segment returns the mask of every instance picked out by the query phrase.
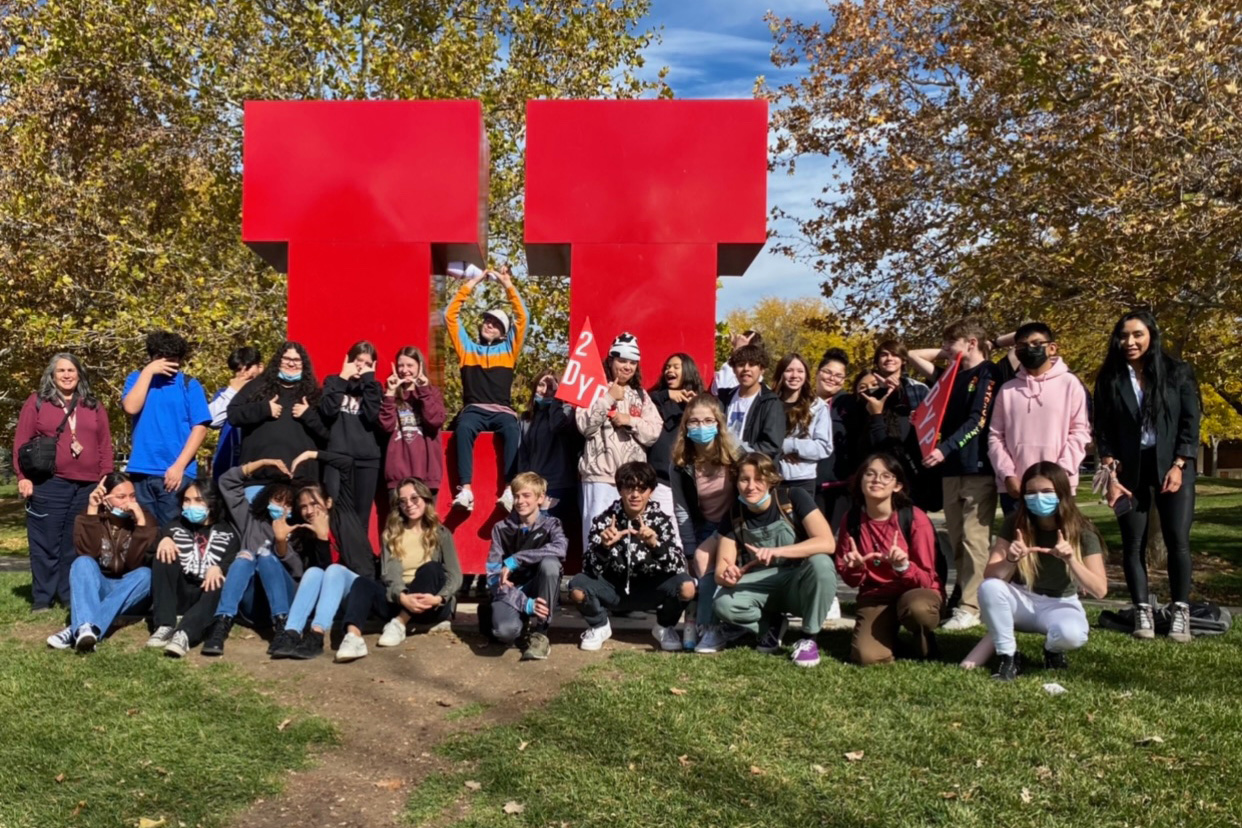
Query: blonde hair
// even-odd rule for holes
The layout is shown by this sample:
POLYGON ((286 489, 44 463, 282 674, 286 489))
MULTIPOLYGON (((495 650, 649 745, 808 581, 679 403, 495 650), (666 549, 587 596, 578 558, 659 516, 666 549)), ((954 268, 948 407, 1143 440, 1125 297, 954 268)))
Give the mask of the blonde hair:
POLYGON ((696 396, 685 408, 672 449, 672 457, 673 465, 679 467, 693 467, 716 466, 727 468, 732 476, 734 467, 742 451, 727 426, 724 411, 717 399, 710 396, 696 396), (693 412, 699 409, 707 409, 717 422, 717 437, 711 444, 701 446, 686 438, 687 423, 693 412))
MULTIPOLYGON (((1051 482, 1059 501, 1055 517, 1058 530, 1064 533, 1066 540, 1073 549, 1075 559, 1082 563, 1082 537, 1088 533, 1094 534, 1100 547, 1104 552, 1105 544, 1096 527, 1079 510, 1073 496, 1068 474, 1059 464, 1047 461, 1041 461, 1029 467, 1023 475, 1020 487, 1023 497, 1019 499, 1014 521, 1015 533, 1021 531, 1024 537, 1033 541, 1036 529, 1032 516, 1026 507, 1025 497, 1027 482, 1036 477, 1044 477, 1051 482)), ((1017 570, 1028 588, 1034 586, 1040 567, 1040 555, 1032 554, 1025 556, 1017 562, 1017 570)), ((1070 578, 1075 580, 1071 569, 1070 578)))
POLYGON ((423 547, 429 552, 436 549, 439 543, 439 531, 441 523, 435 510, 433 496, 429 487, 420 479, 408 476, 399 482, 393 490, 390 501, 390 509, 382 539, 384 546, 390 554, 399 556, 402 535, 408 530, 405 524, 406 519, 400 508, 399 498, 401 489, 407 486, 413 486, 416 495, 424 500, 424 512, 419 522, 422 528, 423 547))
POLYGON ((547 481, 541 476, 534 472, 524 472, 515 476, 510 484, 511 490, 515 495, 521 491, 526 490, 534 491, 537 496, 541 497, 545 495, 547 491, 547 481))

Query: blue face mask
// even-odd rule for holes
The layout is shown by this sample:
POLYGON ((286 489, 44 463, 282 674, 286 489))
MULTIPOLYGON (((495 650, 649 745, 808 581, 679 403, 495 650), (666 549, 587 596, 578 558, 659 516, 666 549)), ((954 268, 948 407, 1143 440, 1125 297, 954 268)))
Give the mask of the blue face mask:
POLYGON ((126 518, 130 516, 130 512, 126 510, 116 507, 111 507, 110 511, 112 515, 118 518, 126 518))
POLYGON ((536 395, 535 398, 536 405, 543 407, 549 406, 556 401, 556 397, 546 397, 542 395, 536 395))
POLYGON ((185 519, 191 523, 196 524, 201 524, 206 521, 208 514, 207 508, 203 506, 187 506, 182 509, 182 514, 185 519))
POLYGON ((756 510, 760 510, 766 508, 771 498, 771 491, 768 491, 761 500, 755 503, 752 503, 746 500, 743 496, 739 495, 738 499, 741 504, 756 510))
POLYGON ((697 444, 704 445, 709 444, 715 440, 718 434, 718 427, 715 423, 709 426, 694 426, 687 428, 686 434, 689 439, 697 444))
POLYGON ((280 380, 284 382, 291 383, 299 382, 302 378, 302 372, 291 373, 281 370, 278 374, 280 380))
POLYGON ((1047 517, 1052 515, 1056 512, 1059 505, 1059 497, 1054 493, 1025 494, 1024 499, 1027 510, 1032 514, 1038 517, 1047 517))
POLYGON ((269 503, 267 507, 268 514, 273 521, 285 518, 289 515, 284 508, 275 504, 269 503))

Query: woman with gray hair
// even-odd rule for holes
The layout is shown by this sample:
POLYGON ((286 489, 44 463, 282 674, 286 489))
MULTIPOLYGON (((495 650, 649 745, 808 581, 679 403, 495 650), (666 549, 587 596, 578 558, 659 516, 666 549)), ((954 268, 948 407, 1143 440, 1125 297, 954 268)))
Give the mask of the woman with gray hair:
POLYGON ((113 450, 107 411, 94 397, 80 361, 74 356, 64 352, 53 355, 43 374, 39 389, 26 400, 20 412, 15 436, 13 462, 18 479, 19 493, 26 502, 27 526, 33 584, 33 611, 47 610, 57 598, 64 607, 70 606, 69 570, 75 556, 73 530, 75 517, 85 509, 90 494, 104 476, 114 472, 113 450))

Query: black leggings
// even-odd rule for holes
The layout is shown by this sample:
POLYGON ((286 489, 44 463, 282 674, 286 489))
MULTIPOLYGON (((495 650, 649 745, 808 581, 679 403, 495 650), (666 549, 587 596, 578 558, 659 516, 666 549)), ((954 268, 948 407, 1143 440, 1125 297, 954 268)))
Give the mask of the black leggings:
MULTIPOLYGON (((344 602, 343 625, 362 628, 369 617, 373 615, 386 622, 398 616, 402 608, 400 602, 389 602, 386 588, 383 583, 366 578, 359 578, 354 581, 344 602)), ((403 591, 412 594, 438 594, 447 582, 447 575, 444 565, 437 561, 429 561, 416 570, 413 578, 403 591)), ((451 598, 439 606, 418 614, 411 614, 411 621, 422 624, 435 624, 451 618, 452 602, 451 598)))
POLYGON ((1161 493, 1163 479, 1157 475, 1155 449, 1150 447, 1141 453, 1139 486, 1133 491, 1134 509, 1117 519, 1122 537, 1124 573, 1133 604, 1149 603, 1146 551, 1150 511, 1153 503, 1159 514, 1162 534, 1168 551, 1168 573, 1172 601, 1188 602, 1191 585, 1191 564, 1189 538, 1194 509, 1196 471, 1192 460, 1183 469, 1181 487, 1174 493, 1161 493))

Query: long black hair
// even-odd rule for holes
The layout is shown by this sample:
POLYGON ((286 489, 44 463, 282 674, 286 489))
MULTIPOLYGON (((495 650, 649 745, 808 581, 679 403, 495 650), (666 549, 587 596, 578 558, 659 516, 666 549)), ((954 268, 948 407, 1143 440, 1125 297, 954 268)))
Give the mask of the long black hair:
POLYGON ((1098 375, 1096 394, 1102 393, 1119 402, 1118 391, 1121 383, 1129 383, 1129 365, 1122 343, 1123 328, 1128 321, 1137 320, 1147 329, 1150 341, 1148 348, 1141 358, 1141 369, 1144 391, 1141 415, 1143 424, 1154 426, 1168 409, 1169 385, 1178 380, 1184 364, 1165 352, 1162 334, 1152 313, 1141 309, 1127 312, 1116 323, 1110 336, 1107 353, 1098 375))
POLYGON ((296 398, 305 398, 310 405, 316 405, 320 396, 320 390, 309 354, 301 343, 294 341, 285 341, 276 349, 264 370, 256 379, 247 386, 250 390, 246 402, 266 401, 280 394, 285 385, 279 378, 281 359, 286 351, 292 349, 298 353, 302 361, 301 379, 294 385, 296 398))
POLYGON ((693 392, 697 395, 703 393, 706 389, 696 363, 688 353, 676 352, 669 356, 661 367, 659 378, 656 384, 651 388, 652 392, 669 390, 668 382, 664 374, 664 368, 672 358, 679 358, 681 365, 681 383, 680 390, 688 390, 693 392))
POLYGON ((208 529, 224 519, 222 502, 211 480, 193 480, 183 488, 179 496, 179 506, 184 507, 187 492, 192 488, 197 489, 205 504, 208 511, 208 516, 203 526, 208 529))

